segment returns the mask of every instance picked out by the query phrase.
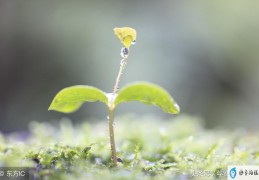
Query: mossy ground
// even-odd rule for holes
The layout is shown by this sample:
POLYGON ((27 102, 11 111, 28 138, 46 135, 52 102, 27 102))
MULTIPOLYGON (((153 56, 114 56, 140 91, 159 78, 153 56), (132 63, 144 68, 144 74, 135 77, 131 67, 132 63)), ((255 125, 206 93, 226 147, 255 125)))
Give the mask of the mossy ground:
POLYGON ((46 123, 31 122, 29 126, 30 133, 15 133, 8 135, 0 135, 0 166, 25 167, 31 167, 35 169, 35 177, 50 179, 184 179, 226 179, 226 171, 227 165, 259 165, 259 140, 257 132, 247 132, 241 129, 229 131, 225 130, 209 130, 205 129, 201 120, 191 117, 183 115, 171 119, 163 120, 150 116, 140 116, 128 115, 116 118, 115 130, 116 144, 118 155, 123 161, 123 163, 119 163, 117 167, 112 167, 110 159, 110 150, 107 120, 92 124, 87 122, 80 124, 72 125, 71 121, 64 119, 59 122, 59 124, 53 125, 46 123), (206 177, 201 178, 201 174, 206 177))

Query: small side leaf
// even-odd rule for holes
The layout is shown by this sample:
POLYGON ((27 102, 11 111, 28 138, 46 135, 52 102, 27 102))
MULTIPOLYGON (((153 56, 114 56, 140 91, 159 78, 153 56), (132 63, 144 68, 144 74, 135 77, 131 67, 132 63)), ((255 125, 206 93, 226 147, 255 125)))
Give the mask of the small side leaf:
POLYGON ((85 86, 77 85, 79 86, 74 86, 66 88, 65 88, 58 93, 53 100, 48 110, 53 110, 65 113, 69 113, 73 112, 77 110, 81 107, 84 102, 92 102, 99 101, 108 104, 108 100, 106 96, 106 93, 94 87, 90 86, 85 86))
POLYGON ((159 107, 165 111, 166 112, 172 114, 178 114, 180 111, 179 106, 175 103, 173 99, 167 91, 161 87, 157 85, 151 83, 145 82, 138 82, 126 86, 126 87, 122 88, 115 100, 114 104, 115 104, 116 107, 119 103, 133 101, 138 101, 147 104, 151 104, 159 107))

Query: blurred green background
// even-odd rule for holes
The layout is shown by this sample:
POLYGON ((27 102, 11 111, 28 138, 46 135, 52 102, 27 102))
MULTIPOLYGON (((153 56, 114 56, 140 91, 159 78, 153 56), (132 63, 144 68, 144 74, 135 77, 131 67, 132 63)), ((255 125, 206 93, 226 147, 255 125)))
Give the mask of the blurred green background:
MULTIPOLYGON (((235 0, 199 1, 166 0, 164 1, 146 0, 139 1, 135 0, 127 1, 112 0, 108 1, 93 0, 77 1, 22 1, 0 0, 0 131, 7 132, 26 129, 31 120, 50 121, 68 117, 77 122, 87 119, 105 119, 107 112, 104 104, 98 103, 87 103, 77 112, 73 114, 65 114, 47 111, 49 105, 56 93, 63 88, 71 85, 84 84, 95 86, 107 92, 111 92, 119 69, 121 45, 113 33, 113 27, 130 26, 137 30, 137 44, 131 48, 130 59, 120 85, 135 81, 149 81, 160 85, 169 91, 180 106, 183 113, 201 117, 205 119, 207 127, 245 127, 257 130, 259 110, 259 24, 259 1, 239 1, 235 0)), ((144 114, 150 113, 163 118, 171 117, 157 108, 140 104, 135 102, 118 106, 117 114, 131 113, 144 114)))

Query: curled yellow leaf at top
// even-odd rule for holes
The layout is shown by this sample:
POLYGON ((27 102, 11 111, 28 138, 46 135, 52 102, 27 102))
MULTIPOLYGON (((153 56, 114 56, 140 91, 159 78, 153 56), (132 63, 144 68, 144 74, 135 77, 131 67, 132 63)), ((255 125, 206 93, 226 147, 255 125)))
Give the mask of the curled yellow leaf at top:
POLYGON ((128 27, 124 27, 120 28, 115 28, 113 29, 115 34, 120 40, 123 45, 127 48, 129 48, 131 45, 132 44, 136 41, 136 30, 132 28, 128 27))

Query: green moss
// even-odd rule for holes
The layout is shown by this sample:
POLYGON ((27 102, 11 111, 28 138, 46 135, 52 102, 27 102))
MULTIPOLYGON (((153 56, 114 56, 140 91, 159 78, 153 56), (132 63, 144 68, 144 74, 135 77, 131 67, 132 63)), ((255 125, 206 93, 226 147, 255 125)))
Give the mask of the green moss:
POLYGON ((110 149, 107 122, 104 120, 95 124, 90 124, 86 122, 82 124, 74 125, 67 119, 61 120, 59 125, 53 125, 46 123, 31 122, 29 126, 30 134, 28 138, 20 141, 20 134, 11 134, 7 136, 0 135, 0 162, 1 166, 22 166, 35 168, 35 176, 42 178, 47 177, 50 179, 177 179, 181 178, 192 179, 201 179, 198 177, 192 177, 193 173, 206 172, 214 173, 214 177, 206 178, 207 179, 227 179, 220 174, 225 172, 227 165, 238 165, 245 164, 254 165, 259 164, 259 143, 258 134, 254 133, 250 133, 240 129, 235 131, 217 130, 208 130, 204 128, 201 120, 187 116, 179 116, 173 119, 163 120, 150 116, 146 116, 140 117, 132 115, 118 117, 115 126, 118 155, 123 161, 117 168, 111 167, 110 154, 110 149))

